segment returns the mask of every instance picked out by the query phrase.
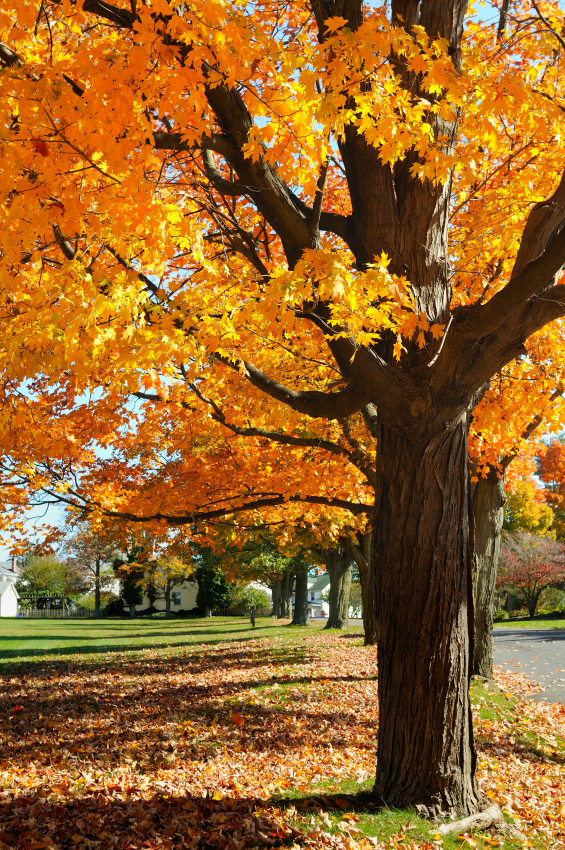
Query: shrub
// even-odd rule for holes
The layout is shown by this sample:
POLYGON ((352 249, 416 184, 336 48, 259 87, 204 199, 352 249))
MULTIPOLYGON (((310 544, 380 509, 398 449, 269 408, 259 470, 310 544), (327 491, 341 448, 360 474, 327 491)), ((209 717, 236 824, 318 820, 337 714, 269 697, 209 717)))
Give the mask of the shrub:
POLYGON ((246 585, 234 585, 230 586, 226 606, 229 614, 235 616, 244 616, 249 614, 251 606, 255 606, 256 613, 265 611, 270 612, 270 601, 267 592, 250 584, 246 585))

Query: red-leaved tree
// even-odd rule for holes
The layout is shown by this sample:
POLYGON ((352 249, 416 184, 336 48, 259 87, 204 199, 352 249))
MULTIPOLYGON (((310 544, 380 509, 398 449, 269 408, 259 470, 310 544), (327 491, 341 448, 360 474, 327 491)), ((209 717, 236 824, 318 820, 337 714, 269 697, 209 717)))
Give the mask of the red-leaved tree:
POLYGON ((497 588, 507 590, 514 587, 520 591, 527 606, 530 618, 534 617, 542 591, 550 587, 563 587, 565 583, 565 546, 552 538, 520 531, 507 537, 501 549, 497 582, 497 588))

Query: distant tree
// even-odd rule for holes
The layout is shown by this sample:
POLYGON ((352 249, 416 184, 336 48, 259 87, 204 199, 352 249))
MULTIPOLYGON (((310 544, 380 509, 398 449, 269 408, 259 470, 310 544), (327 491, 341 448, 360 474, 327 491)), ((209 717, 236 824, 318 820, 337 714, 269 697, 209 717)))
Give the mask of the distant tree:
POLYGON ((565 546, 551 537, 520 531, 512 535, 508 535, 501 548, 497 584, 497 588, 504 590, 519 590, 528 609, 530 618, 534 617, 541 594, 546 588, 555 587, 563 588, 565 584, 565 546))
POLYGON ((363 616, 362 601, 362 591, 360 582, 353 581, 351 585, 350 594, 350 602, 351 616, 355 618, 363 616))
POLYGON ((69 557, 67 563, 82 580, 89 591, 94 591, 95 613, 96 618, 101 617, 101 591, 110 588, 115 581, 115 575, 111 568, 112 559, 116 556, 116 547, 114 543, 103 535, 85 526, 66 539, 63 550, 69 557), (105 571, 104 566, 108 567, 105 571))
POLYGON ((264 610, 269 608, 269 597, 265 591, 250 584, 232 584, 229 589, 227 603, 229 609, 231 614, 244 616, 249 613, 251 606, 254 606, 256 610, 264 610))
POLYGON ((148 558, 147 548, 135 543, 127 553, 127 559, 119 558, 114 559, 112 566, 116 575, 120 580, 121 584, 120 596, 129 608, 130 618, 135 618, 135 606, 143 602, 143 584, 147 568, 148 558))
POLYGON ((511 533, 521 530, 533 533, 544 534, 551 527, 554 517, 553 511, 544 499, 544 491, 539 488, 531 478, 517 480, 513 492, 507 492, 504 513, 503 529, 511 533))
POLYGON ((196 571, 196 579, 198 583, 197 606, 204 610, 206 616, 211 616, 212 611, 217 608, 222 607, 228 601, 229 585, 224 575, 216 568, 209 566, 199 566, 196 571))
POLYGON ((348 628, 350 600, 350 594, 354 561, 348 552, 342 545, 322 552, 326 568, 330 578, 330 584, 328 597, 329 612, 325 629, 343 629, 348 628))
MULTIPOLYGON (((174 587, 194 578, 195 571, 193 565, 188 565, 175 556, 170 556, 148 561, 145 577, 149 576, 149 581, 146 590, 146 594, 150 590, 156 594, 153 601, 161 596, 165 601, 165 615, 168 620, 171 615, 171 594, 174 587)), ((151 606, 152 604, 151 597, 149 597, 151 606)))
POLYGON ((77 598, 81 596, 86 590, 86 585, 83 578, 67 563, 56 555, 49 555, 41 556, 27 555, 22 563, 16 585, 19 594, 31 594, 77 598))
POLYGON ((565 451, 564 434, 553 439, 548 446, 540 448, 537 454, 538 466, 538 475, 545 485, 544 494, 545 500, 551 507, 554 514, 553 526, 558 540, 565 539, 565 451))

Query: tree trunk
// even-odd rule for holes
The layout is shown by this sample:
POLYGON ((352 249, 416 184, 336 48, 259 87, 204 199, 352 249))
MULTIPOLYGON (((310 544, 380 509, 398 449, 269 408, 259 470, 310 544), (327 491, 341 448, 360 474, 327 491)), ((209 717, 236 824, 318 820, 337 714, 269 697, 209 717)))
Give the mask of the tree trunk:
POLYGON ((349 620, 349 601, 352 573, 352 563, 351 558, 344 548, 326 550, 323 554, 330 580, 329 599, 329 615, 325 629, 347 629, 349 620))
POLYGON ((130 613, 130 618, 133 619, 135 618, 136 614, 135 607, 135 603, 130 603, 129 607, 130 613))
POLYGON ((164 593, 165 597, 165 601, 166 605, 165 614, 166 619, 171 619, 171 591, 172 585, 167 581, 165 585, 164 593))
POLYGON ((467 442, 468 418, 466 413, 438 433, 422 431, 410 439, 381 423, 377 449, 377 481, 372 567, 375 587, 379 678, 379 723, 377 769, 374 794, 388 806, 403 807, 413 805, 425 816, 465 816, 477 811, 484 801, 478 787, 469 693, 470 663, 472 635, 472 586, 473 542, 471 536, 467 442))
POLYGON ((295 607, 292 625, 306 626, 310 624, 308 612, 308 589, 307 585, 308 571, 306 566, 296 569, 295 607))
POLYGON ((95 562, 95 611, 94 615, 96 619, 101 617, 101 608, 100 585, 100 574, 101 556, 97 555, 95 562))
POLYGON ((281 618, 281 600, 282 586, 281 577, 271 582, 270 587, 272 594, 272 606, 271 617, 281 618))
POLYGON ((486 478, 481 478, 471 485, 471 489, 475 524, 475 560, 473 576, 474 624, 474 647, 472 667, 472 674, 492 680, 492 632, 495 609, 495 588, 505 504, 504 476, 500 477, 496 469, 491 469, 486 478))
POLYGON ((292 590, 294 579, 294 570, 291 569, 284 573, 281 582, 280 618, 285 619, 289 619, 293 616, 292 611, 292 590))
POLYGON ((370 531, 363 535, 362 546, 358 541, 348 538, 348 548, 358 567, 361 588, 362 604, 362 613, 364 632, 364 645, 375 645, 377 641, 377 630, 374 579, 373 573, 369 566, 371 562, 372 533, 370 531))

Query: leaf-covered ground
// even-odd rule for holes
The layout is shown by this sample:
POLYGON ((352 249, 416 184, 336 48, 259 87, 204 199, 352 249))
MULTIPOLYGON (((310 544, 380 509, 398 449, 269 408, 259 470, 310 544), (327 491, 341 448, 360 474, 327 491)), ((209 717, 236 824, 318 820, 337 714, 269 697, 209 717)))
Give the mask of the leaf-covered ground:
MULTIPOLYGON (((431 826, 409 812, 377 812, 368 797, 374 765, 377 718, 376 650, 362 647, 359 634, 325 633, 317 629, 261 628, 254 633, 231 622, 161 624, 160 636, 172 644, 101 653, 51 649, 47 659, 36 660, 40 646, 5 665, 0 702, 0 848, 109 848, 119 850, 162 848, 326 847, 338 850, 398 847, 408 848, 522 846, 489 833, 440 839, 431 826)), ((498 689, 472 685, 482 787, 512 817, 534 847, 565 847, 565 711, 563 706, 534 703, 523 698, 532 689, 524 676, 499 674, 498 689)), ((55 628, 61 638, 67 624, 58 622, 55 628)))

